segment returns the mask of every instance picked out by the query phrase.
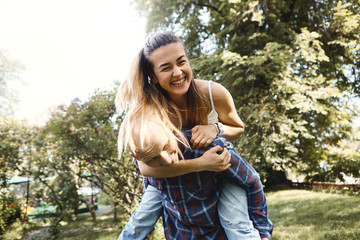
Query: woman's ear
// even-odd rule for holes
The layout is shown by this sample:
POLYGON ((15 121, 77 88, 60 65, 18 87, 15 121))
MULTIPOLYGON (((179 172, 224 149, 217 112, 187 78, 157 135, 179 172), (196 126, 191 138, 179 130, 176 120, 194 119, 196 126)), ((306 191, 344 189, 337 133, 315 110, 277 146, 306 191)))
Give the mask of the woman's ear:
POLYGON ((159 83, 158 82, 158 81, 155 75, 152 75, 148 77, 148 81, 150 78, 150 82, 154 83, 155 84, 159 83))
POLYGON ((149 85, 156 84, 159 82, 154 80, 156 79, 153 77, 148 76, 147 79, 149 85))

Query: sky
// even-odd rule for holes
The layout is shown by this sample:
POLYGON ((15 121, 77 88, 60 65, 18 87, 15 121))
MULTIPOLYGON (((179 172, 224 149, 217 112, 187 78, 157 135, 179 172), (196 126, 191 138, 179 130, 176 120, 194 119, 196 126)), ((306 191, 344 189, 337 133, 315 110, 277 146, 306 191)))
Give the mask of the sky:
POLYGON ((14 85, 18 92, 20 102, 14 117, 24 119, 31 123, 43 123, 50 109, 61 104, 69 104, 71 100, 77 97, 84 101, 97 89, 111 89, 115 80, 121 81, 126 75, 131 61, 140 49, 145 41, 145 28, 146 20, 141 17, 130 0, 4 0, 0 0, 0 49, 7 51, 9 58, 22 62, 25 66, 25 71, 20 75, 25 85, 18 82, 14 85))

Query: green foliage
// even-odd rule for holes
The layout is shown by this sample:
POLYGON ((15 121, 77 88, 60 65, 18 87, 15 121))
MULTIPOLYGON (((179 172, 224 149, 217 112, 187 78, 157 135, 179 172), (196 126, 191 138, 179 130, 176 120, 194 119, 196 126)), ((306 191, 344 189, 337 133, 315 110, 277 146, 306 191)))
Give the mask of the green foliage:
POLYGON ((16 89, 10 84, 20 79, 19 78, 19 74, 24 70, 23 64, 10 58, 6 51, 0 49, 0 116, 4 117, 6 116, 10 116, 13 112, 18 99, 16 89))
POLYGON ((262 1, 224 1, 203 0, 199 1, 179 0, 160 1, 156 0, 134 0, 139 10, 148 19, 147 26, 148 32, 163 30, 175 31, 184 41, 193 59, 193 67, 201 78, 218 81, 231 92, 240 115, 246 125, 244 136, 238 143, 239 152, 257 168, 266 180, 269 168, 292 168, 307 175, 309 179, 320 171, 319 162, 325 160, 332 167, 331 176, 341 178, 341 172, 351 174, 357 178, 360 174, 360 166, 358 145, 349 143, 358 142, 358 130, 354 129, 352 122, 360 113, 355 103, 360 97, 359 65, 360 49, 360 5, 358 1, 286 1, 282 0, 262 1))
POLYGON ((28 159, 27 156, 29 152, 27 147, 31 141, 31 129, 27 128, 27 126, 19 122, 6 118, 0 118, 0 189, 5 189, 7 186, 7 179, 18 174, 24 174, 26 171, 26 163, 28 163, 28 159))
POLYGON ((1 218, 0 223, 0 227, 3 231, 7 230, 6 228, 9 224, 6 219, 20 220, 21 215, 17 213, 20 211, 20 204, 25 202, 18 199, 15 199, 9 189, 8 180, 12 177, 25 175, 30 171, 29 166, 32 160, 31 147, 34 133, 38 130, 34 127, 30 128, 24 124, 7 118, 1 118, 0 121, 0 189, 1 203, 0 212, 1 218), (7 206, 10 204, 11 207, 7 206))
MULTIPOLYGON (((83 182, 90 181, 103 190, 115 205, 119 205, 123 207, 130 213, 138 201, 142 183, 134 165, 129 157, 124 156, 118 160, 117 145, 117 130, 122 117, 116 114, 114 103, 115 91, 107 91, 97 92, 82 104, 77 98, 67 107, 59 107, 54 113, 44 129, 46 133, 46 143, 51 149, 51 165, 60 164, 47 169, 58 169, 58 171, 63 171, 68 168, 67 176, 73 179, 63 180, 67 187, 70 187, 69 192, 76 192, 76 190, 83 182), (85 172, 93 174, 88 177, 85 172)), ((67 190, 63 185, 58 189, 67 190)))
POLYGON ((18 165, 19 165, 20 161, 19 155, 21 144, 20 142, 21 136, 15 134, 18 133, 16 126, 11 122, 6 120, 0 119, 0 176, 1 178, 0 181, 1 190, 7 187, 7 179, 11 177, 11 170, 18 165))
MULTIPOLYGON (((110 91, 96 91, 84 104, 75 98, 69 106, 60 106, 53 113, 46 125, 42 127, 26 126, 21 123, 7 119, 1 119, 0 126, 0 182, 1 192, 4 193, 8 186, 7 181, 10 177, 30 174, 33 179, 29 201, 29 206, 36 207, 40 201, 45 201, 47 204, 57 206, 58 216, 50 219, 51 228, 49 232, 52 238, 59 234, 60 222, 65 220, 70 221, 75 221, 79 206, 79 202, 87 202, 86 198, 78 194, 79 188, 85 183, 94 185, 100 188, 114 206, 121 206, 130 214, 136 207, 140 198, 142 187, 141 178, 129 156, 124 155, 119 160, 116 146, 117 138, 117 133, 122 117, 116 114, 114 104, 115 90, 110 91)), ((0 214, 4 216, 8 214, 7 208, 0 208, 0 214)), ((93 205, 89 204, 90 211, 94 213, 93 205)), ((92 219, 96 219, 95 213, 92 219)))
POLYGON ((0 236, 4 234, 4 233, 8 228, 9 226, 19 219, 20 219, 21 211, 19 206, 17 202, 14 198, 10 196, 4 191, 0 193, 0 236))

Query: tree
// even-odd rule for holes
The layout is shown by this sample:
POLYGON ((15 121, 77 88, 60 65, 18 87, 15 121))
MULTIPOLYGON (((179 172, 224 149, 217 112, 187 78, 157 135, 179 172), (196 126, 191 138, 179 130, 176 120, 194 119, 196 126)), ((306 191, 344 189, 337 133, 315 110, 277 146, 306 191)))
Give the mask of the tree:
POLYGON ((114 103, 115 95, 115 90, 110 91, 96 91, 86 102, 82 103, 77 99, 74 99, 68 107, 59 107, 53 114, 45 128, 48 135, 47 143, 52 145, 51 150, 52 162, 57 162, 69 167, 69 170, 76 179, 76 187, 80 186, 82 181, 87 180, 91 181, 109 196, 112 200, 116 211, 116 206, 120 205, 130 214, 138 202, 142 184, 139 174, 129 156, 124 156, 118 160, 117 145, 117 131, 122 118, 116 114, 114 103), (92 173, 92 178, 83 174, 85 172, 92 173))
POLYGON ((8 116, 13 113, 14 107, 18 100, 17 98, 16 91, 13 87, 10 86, 13 82, 19 79, 19 74, 24 70, 24 66, 18 61, 10 59, 6 51, 0 49, 0 116, 8 116))
POLYGON ((0 120, 0 197, 1 201, 0 202, 0 236, 5 231, 8 225, 8 220, 15 213, 15 209, 7 206, 12 202, 10 198, 9 193, 7 190, 8 185, 7 180, 11 177, 13 169, 13 165, 19 164, 19 160, 18 158, 20 146, 21 145, 17 139, 13 137, 17 131, 14 131, 12 124, 1 119, 0 120))
POLYGON ((138 9, 148 19, 146 31, 171 30, 181 36, 190 51, 194 68, 201 78, 218 81, 230 90, 240 114, 246 125, 246 129, 244 135, 237 145, 242 155, 256 166, 266 181, 274 168, 290 168, 306 174, 310 179, 320 171, 319 162, 325 160, 333 168, 328 174, 341 178, 341 172, 360 176, 359 152, 343 142, 353 142, 359 140, 354 134, 352 121, 360 113, 354 104, 349 104, 360 95, 359 69, 360 61, 360 45, 358 40, 360 36, 360 1, 319 1, 310 0, 302 1, 268 0, 258 1, 250 0, 246 1, 234 0, 228 1, 198 0, 194 1, 186 0, 135 0, 138 9), (345 156, 338 149, 347 151, 345 156))
MULTIPOLYGON (((0 222, 0 227, 5 231, 6 223, 6 217, 9 211, 14 212, 15 208, 5 206, 13 204, 19 206, 24 203, 28 206, 36 206, 42 200, 46 201, 49 205, 53 205, 57 206, 59 218, 51 218, 51 231, 54 236, 59 232, 58 226, 64 217, 71 217, 78 207, 78 203, 77 199, 79 199, 72 176, 70 166, 63 161, 53 161, 51 157, 55 152, 51 141, 48 140, 49 135, 45 128, 42 129, 38 127, 25 125, 21 122, 4 118, 0 123, 0 137, 1 141, 0 146, 0 182, 1 196, 3 200, 3 205, 0 211, 2 218, 0 222), (26 191, 23 198, 14 200, 8 190, 8 179, 17 176, 27 176, 32 179, 31 188, 26 191)), ((23 220, 27 221, 27 215, 25 215, 23 220)))
POLYGON ((9 190, 9 185, 8 181, 13 177, 19 175, 23 175, 29 171, 28 167, 29 157, 29 153, 26 148, 31 144, 31 129, 26 126, 22 123, 6 118, 1 118, 0 121, 0 200, 0 234, 5 231, 8 226, 9 225, 18 218, 20 218, 20 208, 22 201, 14 198, 9 190))

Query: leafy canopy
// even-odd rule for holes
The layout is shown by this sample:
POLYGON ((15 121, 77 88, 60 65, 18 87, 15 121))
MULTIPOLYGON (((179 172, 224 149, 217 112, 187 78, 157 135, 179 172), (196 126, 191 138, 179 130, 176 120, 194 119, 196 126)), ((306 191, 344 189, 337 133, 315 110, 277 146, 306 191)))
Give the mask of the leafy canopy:
POLYGON ((348 104, 359 96, 360 32, 360 1, 300 1, 270 0, 264 1, 244 0, 193 0, 134 0, 140 13, 147 17, 147 29, 149 33, 162 30, 173 31, 183 39, 193 59, 193 67, 201 78, 217 81, 229 89, 232 94, 240 115, 246 124, 245 134, 238 143, 239 152, 259 169, 266 179, 273 168, 290 169, 304 173, 310 178, 315 178, 320 174, 319 162, 324 161, 333 168, 329 173, 332 177, 342 178, 341 172, 359 176, 360 165, 357 145, 349 144, 358 141, 352 122, 359 114, 356 104, 348 104))

